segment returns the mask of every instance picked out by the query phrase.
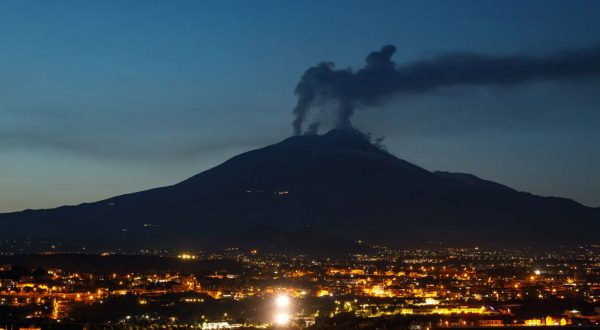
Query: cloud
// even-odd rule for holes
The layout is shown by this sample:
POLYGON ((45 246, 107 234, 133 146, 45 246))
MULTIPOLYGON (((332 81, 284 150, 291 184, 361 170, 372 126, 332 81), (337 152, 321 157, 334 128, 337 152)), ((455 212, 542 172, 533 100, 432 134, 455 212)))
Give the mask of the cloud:
POLYGON ((356 72, 351 69, 335 69, 334 62, 323 62, 306 70, 295 88, 297 103, 293 111, 295 117, 292 125, 295 134, 314 133, 320 124, 320 116, 313 116, 314 109, 321 111, 333 109, 335 128, 348 128, 352 126, 351 119, 356 108, 371 108, 381 105, 393 96, 402 96, 426 94, 445 87, 460 86, 510 86, 536 81, 559 81, 581 79, 600 76, 600 47, 594 47, 556 52, 550 55, 540 56, 521 54, 506 56, 492 56, 473 53, 459 52, 442 54, 398 66, 390 59, 396 50, 395 46, 389 45, 373 52, 366 57, 364 66, 356 72))

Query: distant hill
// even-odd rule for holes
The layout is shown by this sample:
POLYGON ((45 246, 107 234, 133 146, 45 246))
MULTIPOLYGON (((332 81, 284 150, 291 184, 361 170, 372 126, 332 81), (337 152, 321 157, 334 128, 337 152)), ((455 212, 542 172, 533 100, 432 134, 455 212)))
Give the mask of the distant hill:
POLYGON ((345 249, 352 249, 347 243, 358 239, 397 246, 422 245, 440 242, 452 246, 483 245, 548 245, 598 242, 597 234, 600 228, 600 209, 587 207, 569 199, 536 196, 467 174, 428 171, 398 158, 377 147, 361 134, 351 130, 333 130, 326 134, 289 137, 282 142, 235 156, 222 164, 174 185, 115 197, 96 202, 45 210, 37 210, 0 214, 0 239, 31 237, 35 241, 69 240, 93 248, 176 248, 265 245, 293 251, 302 250, 302 241, 308 247, 328 241, 345 249), (320 234, 309 234, 303 229, 308 227, 320 234))

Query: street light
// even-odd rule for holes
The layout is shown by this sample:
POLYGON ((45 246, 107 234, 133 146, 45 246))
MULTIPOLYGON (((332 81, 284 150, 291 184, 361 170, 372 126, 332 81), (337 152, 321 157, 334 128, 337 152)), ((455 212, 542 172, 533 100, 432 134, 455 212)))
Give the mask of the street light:
POLYGON ((276 325, 280 326, 284 326, 288 324, 290 320, 290 315, 285 312, 281 312, 276 315, 275 320, 276 325))
POLYGON ((290 303, 290 299, 286 294, 281 294, 275 297, 276 313, 274 319, 274 324, 277 326, 283 327, 287 325, 290 321, 289 307, 290 303))
POLYGON ((275 301, 277 306, 281 309, 283 309, 287 307, 289 305, 290 301, 289 297, 286 295, 280 295, 278 296, 277 296, 275 301))

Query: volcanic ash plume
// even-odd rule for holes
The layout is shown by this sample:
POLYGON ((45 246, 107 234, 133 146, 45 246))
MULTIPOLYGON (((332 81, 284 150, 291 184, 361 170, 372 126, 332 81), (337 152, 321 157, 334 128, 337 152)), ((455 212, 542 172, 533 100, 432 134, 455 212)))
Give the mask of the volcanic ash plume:
POLYGON ((356 108, 367 109, 377 106, 392 96, 424 94, 439 88, 458 85, 491 86, 513 85, 525 83, 536 80, 564 80, 600 76, 600 47, 563 51, 547 56, 514 55, 510 56, 491 56, 466 52, 441 54, 433 57, 398 66, 390 59, 397 49, 391 44, 367 55, 365 66, 357 71, 350 69, 336 70, 333 62, 323 62, 305 71, 295 89, 298 100, 293 112, 295 117, 293 124, 294 135, 316 133, 321 123, 319 117, 312 114, 316 110, 333 112, 335 128, 351 128, 351 116, 356 108))

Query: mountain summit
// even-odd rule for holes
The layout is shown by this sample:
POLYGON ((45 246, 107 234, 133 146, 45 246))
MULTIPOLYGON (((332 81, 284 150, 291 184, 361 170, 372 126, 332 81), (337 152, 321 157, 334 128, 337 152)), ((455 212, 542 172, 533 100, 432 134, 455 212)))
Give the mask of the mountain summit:
POLYGON ((115 197, 97 202, 46 210, 29 210, 14 213, 0 214, 1 239, 29 237, 36 240, 71 240, 99 248, 134 247, 138 248, 197 247, 205 248, 225 242, 229 245, 237 244, 224 237, 236 237, 244 247, 245 233, 255 232, 255 228, 276 228, 289 234, 310 227, 349 241, 358 239, 397 246, 439 243, 455 246, 482 244, 527 245, 552 245, 598 241, 595 235, 600 227, 600 209, 590 208, 568 199, 536 196, 467 174, 443 172, 431 172, 396 157, 372 144, 367 137, 353 130, 333 130, 323 135, 307 135, 290 137, 279 143, 238 155, 215 167, 174 185, 115 197))

